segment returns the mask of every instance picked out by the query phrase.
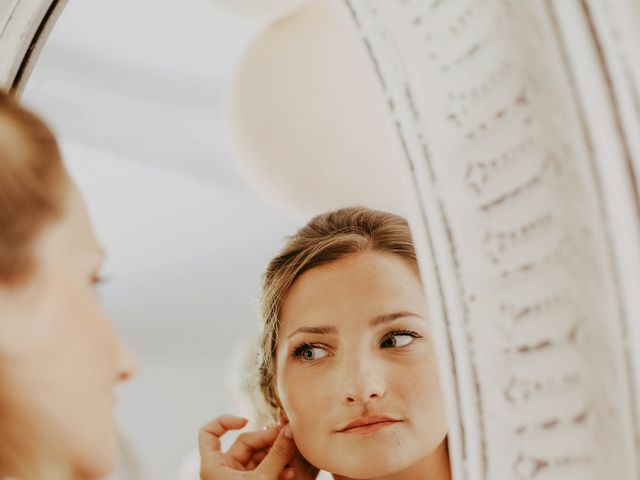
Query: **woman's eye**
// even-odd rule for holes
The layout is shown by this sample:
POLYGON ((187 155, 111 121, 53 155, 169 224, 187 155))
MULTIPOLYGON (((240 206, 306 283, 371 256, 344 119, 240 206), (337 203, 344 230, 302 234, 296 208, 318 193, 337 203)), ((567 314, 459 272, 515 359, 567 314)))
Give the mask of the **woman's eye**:
POLYGON ((406 346, 412 343, 417 336, 417 334, 406 332, 400 333, 395 333, 388 336, 383 339, 381 343, 381 348, 398 348, 406 346))
POLYGON ((93 274, 91 278, 91 284, 97 287, 103 285, 107 282, 108 278, 103 276, 99 274, 93 274))
POLYGON ((323 348, 310 345, 302 345, 294 350, 294 356, 301 359, 305 361, 310 361, 317 360, 326 356, 328 352, 323 348))

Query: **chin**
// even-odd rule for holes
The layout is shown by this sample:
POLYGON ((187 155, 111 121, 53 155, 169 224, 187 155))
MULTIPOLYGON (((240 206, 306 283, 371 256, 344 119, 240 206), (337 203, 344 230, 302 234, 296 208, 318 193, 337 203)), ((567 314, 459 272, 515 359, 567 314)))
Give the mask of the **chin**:
POLYGON ((78 453, 76 463, 76 470, 79 478, 86 479, 100 479, 111 473, 116 467, 118 456, 118 443, 115 432, 110 432, 109 435, 105 435, 98 444, 95 442, 86 442, 82 451, 78 453))
POLYGON ((115 453, 111 456, 107 456, 106 454, 101 454, 100 457, 95 456, 87 461, 80 463, 76 470, 78 478, 89 480, 90 479, 99 479, 104 477, 111 473, 116 468, 117 456, 115 453))
POLYGON ((363 462, 363 465, 348 465, 340 466, 332 471, 331 473, 354 479, 369 479, 390 476, 405 469, 390 465, 378 465, 378 462, 363 462))
POLYGON ((382 453, 369 450, 364 452, 336 452, 332 459, 328 459, 327 465, 321 468, 332 473, 355 479, 364 479, 382 477, 388 476, 399 472, 409 467, 415 460, 408 458, 406 454, 395 455, 400 452, 387 451, 382 453))

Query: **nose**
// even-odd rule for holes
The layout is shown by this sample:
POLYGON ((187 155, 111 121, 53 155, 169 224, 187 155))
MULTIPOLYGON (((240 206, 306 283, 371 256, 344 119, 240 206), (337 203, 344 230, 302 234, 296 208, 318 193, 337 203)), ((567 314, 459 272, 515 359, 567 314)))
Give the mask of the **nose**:
POLYGON ((117 347, 118 349, 117 378, 118 382, 122 382, 130 380, 131 378, 135 376, 137 369, 137 362, 133 354, 122 342, 118 341, 117 347))
POLYGON ((342 375, 342 388, 341 397, 344 403, 348 405, 365 405, 372 401, 382 398, 385 393, 385 389, 384 370, 383 366, 378 364, 375 359, 363 354, 355 354, 346 359, 340 367, 343 370, 342 375))

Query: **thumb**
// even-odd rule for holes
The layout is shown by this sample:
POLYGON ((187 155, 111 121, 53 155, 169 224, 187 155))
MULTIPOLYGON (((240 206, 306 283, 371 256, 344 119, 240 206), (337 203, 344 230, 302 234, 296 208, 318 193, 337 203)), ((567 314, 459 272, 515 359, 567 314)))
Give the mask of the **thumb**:
POLYGON ((292 458, 296 450, 295 443, 291 435, 291 428, 288 423, 279 433, 268 454, 254 471, 266 474, 270 478, 276 479, 284 469, 287 464, 292 458))

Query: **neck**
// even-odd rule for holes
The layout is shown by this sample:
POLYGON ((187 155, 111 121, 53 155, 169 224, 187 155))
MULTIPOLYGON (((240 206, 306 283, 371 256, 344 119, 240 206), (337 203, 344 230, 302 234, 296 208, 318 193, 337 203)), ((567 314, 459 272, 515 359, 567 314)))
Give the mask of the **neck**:
MULTIPOLYGON (((436 450, 412 464, 407 468, 401 471, 388 475, 366 480, 451 480, 451 474, 448 451, 447 441, 446 437, 436 450)), ((333 474, 334 480, 353 480, 349 477, 333 474)))

